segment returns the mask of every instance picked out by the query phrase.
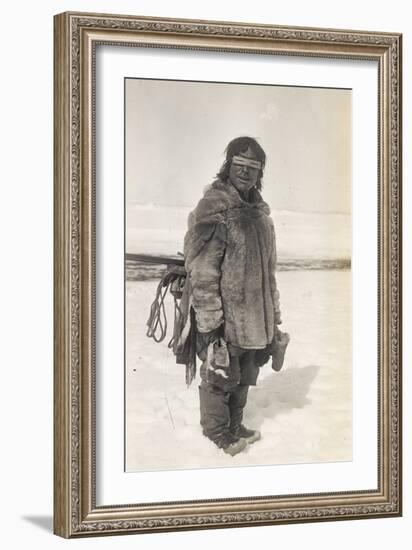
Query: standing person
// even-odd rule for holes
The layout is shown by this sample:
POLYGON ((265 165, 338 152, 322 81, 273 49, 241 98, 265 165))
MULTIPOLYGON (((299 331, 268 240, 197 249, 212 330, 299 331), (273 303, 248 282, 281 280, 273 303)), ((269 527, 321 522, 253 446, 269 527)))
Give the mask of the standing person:
POLYGON ((275 233, 269 206, 261 197, 262 178, 266 160, 265 152, 254 138, 240 136, 229 143, 226 150, 226 159, 215 180, 206 190, 203 197, 189 217, 184 249, 185 265, 188 276, 190 304, 195 314, 197 334, 196 346, 198 355, 203 362, 200 369, 201 382, 199 386, 200 410, 200 422, 205 436, 232 456, 242 451, 247 445, 260 439, 260 432, 244 426, 242 422, 249 386, 256 385, 260 366, 270 358, 268 352, 276 336, 277 325, 281 323, 278 292, 275 275, 276 261, 275 233))

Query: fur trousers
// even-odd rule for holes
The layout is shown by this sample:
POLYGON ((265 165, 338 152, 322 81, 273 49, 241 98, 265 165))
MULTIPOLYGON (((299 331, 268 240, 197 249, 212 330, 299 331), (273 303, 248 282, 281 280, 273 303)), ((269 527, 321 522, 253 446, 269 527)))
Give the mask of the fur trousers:
POLYGON ((200 369, 201 383, 199 387, 200 411, 200 422, 204 435, 214 442, 219 447, 224 447, 236 440, 236 434, 241 424, 243 417, 243 411, 246 406, 249 386, 256 385, 259 369, 254 363, 255 350, 242 350, 239 355, 230 355, 230 377, 220 380, 215 375, 211 381, 207 361, 204 361, 200 369))

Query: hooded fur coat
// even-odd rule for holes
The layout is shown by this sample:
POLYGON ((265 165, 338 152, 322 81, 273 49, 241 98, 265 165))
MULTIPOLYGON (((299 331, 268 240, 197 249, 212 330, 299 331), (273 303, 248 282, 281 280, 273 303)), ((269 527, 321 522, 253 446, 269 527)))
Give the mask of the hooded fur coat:
POLYGON ((275 231, 269 207, 255 188, 251 191, 251 202, 244 201, 231 183, 216 180, 207 189, 194 211, 190 214, 184 244, 185 265, 188 275, 190 302, 195 311, 197 330, 202 333, 212 331, 223 325, 225 341, 232 345, 245 349, 263 349, 273 341, 275 324, 280 322, 279 297, 275 278, 276 256, 275 231))

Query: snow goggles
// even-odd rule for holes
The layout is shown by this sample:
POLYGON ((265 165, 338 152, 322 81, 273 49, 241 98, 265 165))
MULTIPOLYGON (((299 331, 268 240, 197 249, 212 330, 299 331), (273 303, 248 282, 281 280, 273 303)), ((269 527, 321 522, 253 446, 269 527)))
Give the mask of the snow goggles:
POLYGON ((232 160, 233 164, 241 166, 246 166, 251 168, 260 169, 262 165, 260 161, 255 160, 236 155, 232 157, 232 160))

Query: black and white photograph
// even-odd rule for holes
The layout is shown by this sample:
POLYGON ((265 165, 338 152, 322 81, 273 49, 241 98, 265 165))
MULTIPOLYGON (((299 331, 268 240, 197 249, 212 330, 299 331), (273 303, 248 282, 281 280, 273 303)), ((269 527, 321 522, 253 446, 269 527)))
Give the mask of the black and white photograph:
POLYGON ((125 343, 125 446, 125 472, 343 462, 352 460, 353 442, 352 355, 352 104, 351 89, 249 84, 245 82, 218 82, 124 78, 125 184, 125 275, 124 279, 125 343))
POLYGON ((40 3, 20 1, 2 6, 2 172, 1 255, 2 367, 2 548, 67 550, 70 538, 76 550, 106 549, 251 550, 273 546, 293 550, 346 550, 366 545, 373 550, 404 550, 412 529, 411 461, 412 378, 410 374, 412 313, 412 240, 403 228, 412 225, 411 151, 412 74, 404 60, 412 59, 412 23, 407 3, 348 0, 339 6, 322 0, 281 2, 90 0, 86 3, 46 0, 40 3))

